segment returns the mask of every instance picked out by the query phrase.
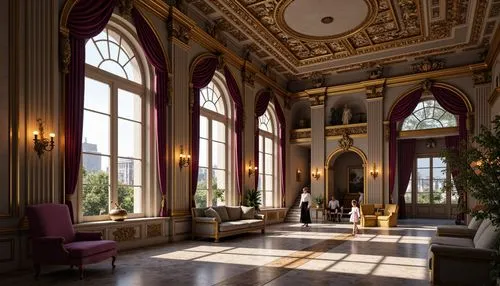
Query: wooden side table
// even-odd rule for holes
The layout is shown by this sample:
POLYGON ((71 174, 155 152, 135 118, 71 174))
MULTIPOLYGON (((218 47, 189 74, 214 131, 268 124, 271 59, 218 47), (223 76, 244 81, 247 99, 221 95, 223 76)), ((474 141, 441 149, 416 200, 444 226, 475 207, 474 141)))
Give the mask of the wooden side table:
POLYGON ((324 222, 325 214, 325 209, 323 208, 311 208, 315 210, 315 219, 318 220, 318 212, 322 212, 322 219, 324 222))

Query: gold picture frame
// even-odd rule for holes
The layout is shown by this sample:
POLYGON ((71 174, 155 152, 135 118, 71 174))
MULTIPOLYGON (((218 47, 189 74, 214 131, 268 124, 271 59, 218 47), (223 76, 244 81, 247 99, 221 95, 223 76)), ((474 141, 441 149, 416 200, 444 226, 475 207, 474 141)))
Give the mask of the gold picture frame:
POLYGON ((348 166, 347 169, 347 193, 355 193, 364 192, 364 169, 362 165, 358 165, 354 166, 348 166))

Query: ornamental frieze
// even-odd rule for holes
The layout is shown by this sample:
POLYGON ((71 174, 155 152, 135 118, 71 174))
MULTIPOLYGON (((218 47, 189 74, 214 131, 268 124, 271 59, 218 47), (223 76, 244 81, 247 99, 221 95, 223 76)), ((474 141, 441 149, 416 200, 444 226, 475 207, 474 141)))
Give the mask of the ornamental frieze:
POLYGON ((344 136, 344 134, 353 135, 367 134, 367 124, 365 123, 361 123, 359 124, 344 125, 334 126, 330 126, 326 127, 325 134, 325 136, 330 137, 340 136, 344 136))
POLYGON ((302 139, 310 139, 311 137, 311 130, 310 128, 308 129, 304 129, 292 130, 290 134, 290 138, 291 140, 302 139))

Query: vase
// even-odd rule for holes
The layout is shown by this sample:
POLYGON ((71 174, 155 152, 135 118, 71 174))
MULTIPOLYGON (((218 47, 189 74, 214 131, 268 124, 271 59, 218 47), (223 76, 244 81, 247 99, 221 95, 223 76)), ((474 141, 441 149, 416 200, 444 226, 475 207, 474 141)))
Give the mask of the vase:
POLYGON ((114 221, 124 221, 127 217, 127 212, 125 209, 119 208, 113 208, 115 209, 111 209, 109 213, 110 219, 114 221))

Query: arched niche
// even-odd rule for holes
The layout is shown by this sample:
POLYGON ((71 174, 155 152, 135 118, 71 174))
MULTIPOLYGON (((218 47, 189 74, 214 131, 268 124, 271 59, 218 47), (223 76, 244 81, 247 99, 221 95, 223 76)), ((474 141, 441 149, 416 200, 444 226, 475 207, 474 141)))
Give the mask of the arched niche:
POLYGON ((345 104, 351 111, 352 116, 350 124, 362 123, 366 123, 367 119, 367 115, 366 94, 362 93, 357 93, 355 94, 351 94, 339 96, 332 96, 327 99, 325 110, 325 124, 328 126, 337 125, 341 125, 342 114, 345 104), (334 112, 338 112, 335 117, 334 112))
POLYGON ((302 100, 293 104, 291 111, 292 129, 295 129, 310 128, 311 119, 310 102, 309 100, 302 100))
POLYGON ((367 200, 367 179, 366 177, 367 157, 363 151, 356 147, 352 146, 346 150, 339 148, 335 150, 327 157, 326 164, 326 181, 324 195, 326 203, 333 193, 343 207, 350 207, 350 201, 354 198, 357 202, 359 198, 359 190, 354 191, 349 189, 349 172, 352 171, 352 172, 362 176, 362 189, 364 194, 363 205, 367 200))

